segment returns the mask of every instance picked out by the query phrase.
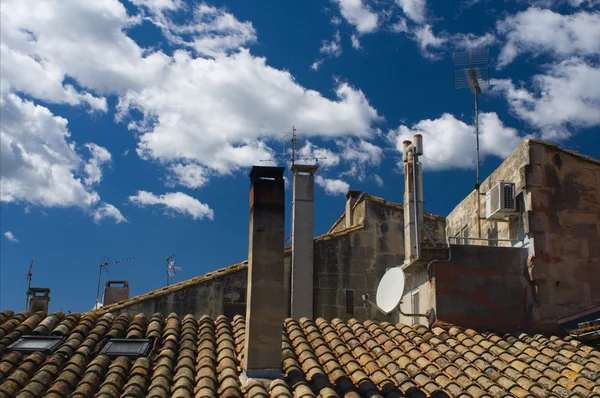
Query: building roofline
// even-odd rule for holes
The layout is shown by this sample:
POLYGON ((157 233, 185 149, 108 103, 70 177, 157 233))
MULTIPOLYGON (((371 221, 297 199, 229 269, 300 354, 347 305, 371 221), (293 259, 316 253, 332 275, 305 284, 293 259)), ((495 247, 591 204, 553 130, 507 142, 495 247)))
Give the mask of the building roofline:
POLYGON ((548 141, 533 139, 527 139, 523 141, 529 145, 536 144, 540 145, 560 151, 576 157, 585 161, 596 164, 596 165, 600 165, 600 159, 595 158, 570 149, 563 148, 556 144, 552 142, 548 141))
MULTIPOLYGON (((181 282, 145 293, 108 305, 92 310, 91 313, 102 314, 112 311, 118 310, 154 297, 158 297, 175 292, 200 283, 210 281, 242 270, 248 268, 248 259, 244 261, 209 272, 203 275, 191 278, 181 282)), ((334 233, 327 233, 313 238, 313 242, 318 242, 330 240, 342 236, 346 235, 364 228, 363 223, 334 233)), ((284 254, 291 253, 292 248, 289 246, 284 248, 284 254)))

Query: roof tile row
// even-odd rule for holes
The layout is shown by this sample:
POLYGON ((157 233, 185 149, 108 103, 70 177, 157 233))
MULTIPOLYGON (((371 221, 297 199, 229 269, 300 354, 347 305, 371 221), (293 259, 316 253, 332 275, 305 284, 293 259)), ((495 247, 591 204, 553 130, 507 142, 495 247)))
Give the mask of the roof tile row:
POLYGON ((332 320, 286 319, 283 325, 282 344, 282 366, 284 379, 265 384, 252 380, 244 387, 240 381, 241 364, 243 359, 245 320, 237 315, 232 321, 221 315, 215 321, 205 316, 197 320, 193 316, 131 315, 65 314, 59 312, 49 315, 0 311, 0 397, 215 397, 219 396, 236 397, 404 397, 587 397, 600 396, 600 351, 570 338, 539 335, 499 335, 454 327, 447 329, 385 323, 332 320), (100 352, 109 338, 149 338, 154 342, 149 356, 133 359, 123 356, 111 360, 100 352), (27 354, 6 349, 23 334, 64 336, 64 340, 56 351, 48 355, 38 352, 27 354))

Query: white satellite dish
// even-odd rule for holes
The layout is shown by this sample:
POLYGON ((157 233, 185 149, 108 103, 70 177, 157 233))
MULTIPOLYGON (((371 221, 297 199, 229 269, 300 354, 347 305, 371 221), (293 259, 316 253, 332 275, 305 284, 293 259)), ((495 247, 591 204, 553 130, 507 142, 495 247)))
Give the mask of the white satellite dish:
POLYGON ((398 307, 403 295, 405 284, 405 275, 403 271, 400 267, 396 267, 390 269, 385 273, 378 286, 376 297, 376 303, 378 307, 388 314, 398 307))

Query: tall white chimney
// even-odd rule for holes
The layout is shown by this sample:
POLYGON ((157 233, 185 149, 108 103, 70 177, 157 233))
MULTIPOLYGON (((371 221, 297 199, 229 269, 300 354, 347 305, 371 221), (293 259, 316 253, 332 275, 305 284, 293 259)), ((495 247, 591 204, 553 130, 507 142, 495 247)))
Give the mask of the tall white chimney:
POLYGON ((291 317, 296 320, 305 317, 313 320, 313 282, 314 260, 313 244, 314 230, 314 175, 319 166, 294 164, 291 169, 293 173, 293 203, 292 226, 292 250, 291 281, 291 317))
POLYGON ((422 174, 421 164, 418 160, 418 157, 423 154, 423 140, 421 134, 413 135, 413 141, 403 141, 403 160, 405 164, 404 169, 405 188, 404 195, 404 215, 405 231, 404 235, 405 243, 405 263, 409 263, 419 258, 421 254, 421 233, 423 221, 423 202, 422 197, 423 193, 422 174))

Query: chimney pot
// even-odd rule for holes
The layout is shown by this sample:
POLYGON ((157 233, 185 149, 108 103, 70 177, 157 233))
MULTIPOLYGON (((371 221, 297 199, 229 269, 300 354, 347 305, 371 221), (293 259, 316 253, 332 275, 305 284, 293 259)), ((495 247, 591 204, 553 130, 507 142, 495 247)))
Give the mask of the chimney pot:
POLYGON ((250 197, 249 246, 248 265, 248 278, 245 338, 242 379, 273 379, 282 377, 281 362, 282 327, 287 311, 287 301, 284 295, 284 273, 285 191, 283 175, 284 167, 272 167, 254 166, 249 175, 251 180, 250 197))
POLYGON ((105 286, 103 304, 104 306, 116 303, 120 301, 125 300, 129 298, 129 286, 128 281, 122 280, 111 280, 106 282, 105 286), (123 285, 121 286, 115 286, 117 285, 123 285))
POLYGON ((50 297, 49 296, 50 292, 50 288, 41 288, 31 287, 28 292, 29 298, 29 311, 33 313, 40 311, 47 315, 48 313, 50 297))
POLYGON ((345 227, 348 228, 352 227, 355 224, 354 219, 354 206, 360 195, 362 191, 356 190, 349 190, 346 195, 346 199, 345 220, 345 227))

